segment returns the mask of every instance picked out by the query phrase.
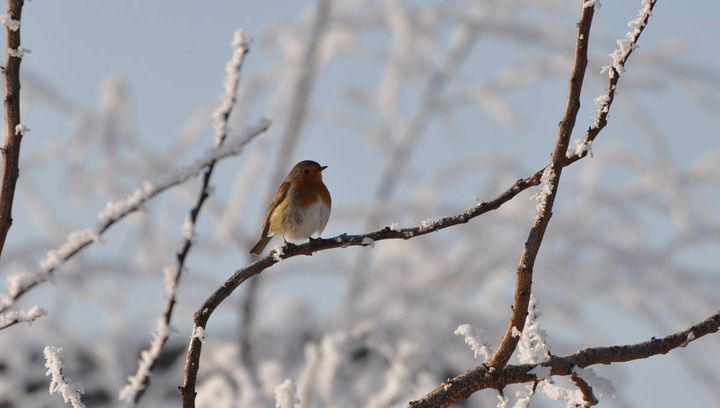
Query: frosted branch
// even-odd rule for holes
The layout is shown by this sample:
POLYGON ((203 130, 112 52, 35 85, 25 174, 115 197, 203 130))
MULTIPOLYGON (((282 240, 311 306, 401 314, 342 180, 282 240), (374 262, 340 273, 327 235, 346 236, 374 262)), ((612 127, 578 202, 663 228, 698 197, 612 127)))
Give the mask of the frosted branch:
POLYGON ((128 383, 120 390, 118 398, 122 401, 132 403, 137 403, 149 384, 151 372, 162 350, 170 335, 170 328, 164 319, 162 318, 157 321, 156 329, 153 334, 153 338, 147 350, 142 350, 137 369, 134 375, 128 377, 128 383))
MULTIPOLYGON (((129 383, 120 392, 120 399, 135 404, 139 402, 149 385, 152 371, 169 336, 169 329, 177 296, 177 289, 185 266, 185 262, 192 248, 195 228, 202 208, 210 194, 211 187, 210 182, 217 159, 211 159, 204 167, 203 181, 194 206, 189 210, 189 214, 184 218, 181 226, 183 240, 176 254, 176 265, 164 269, 167 298, 164 309, 150 347, 142 353, 138 368, 135 374, 129 378, 129 383)), ((212 116, 215 132, 215 143, 216 149, 221 149, 226 139, 228 128, 227 122, 237 99, 237 89, 240 78, 240 73, 245 57, 249 50, 249 41, 246 37, 243 30, 239 29, 235 31, 232 43, 233 54, 225 69, 224 90, 219 104, 212 116)), ((205 335, 202 328, 193 328, 192 337, 204 342, 205 335)))
MULTIPOLYGON (((703 336, 717 332, 720 328, 720 309, 703 321, 685 329, 660 338, 653 337, 641 343, 603 347, 587 348, 563 357, 552 356, 545 362, 537 364, 508 365, 501 369, 495 369, 487 365, 480 365, 461 374, 450 380, 451 388, 440 386, 422 399, 409 404, 410 408, 431 407, 446 407, 450 405, 449 401, 457 401, 466 399, 475 392, 484 389, 501 389, 507 385, 537 381, 536 370, 538 366, 550 368, 550 376, 570 376, 577 373, 599 390, 603 388, 602 381, 595 381, 586 370, 577 370, 600 364, 606 365, 637 360, 665 354, 675 349, 682 348, 691 333, 693 333, 693 341, 703 336)), ((609 394, 613 392, 611 387, 607 383, 603 386, 609 394)))
POLYGON ((81 399, 81 394, 84 392, 80 386, 74 384, 65 378, 63 374, 63 363, 60 356, 62 352, 62 348, 47 346, 44 348, 45 366, 47 369, 46 376, 50 376, 49 394, 57 393, 61 395, 65 403, 69 403, 74 408, 86 408, 81 399))
POLYGON ((47 311, 39 306, 34 306, 27 310, 23 310, 11 311, 0 315, 0 331, 19 323, 31 323, 39 317, 47 315, 47 311))
POLYGON ((209 150, 189 166, 178 170, 172 174, 154 183, 147 182, 124 200, 109 203, 103 211, 99 214, 100 222, 95 228, 76 231, 69 234, 65 242, 55 249, 49 251, 45 259, 40 262, 40 270, 33 273, 24 272, 8 277, 6 291, 0 294, 0 312, 4 312, 29 290, 42 283, 48 281, 57 269, 83 249, 94 243, 99 241, 100 236, 112 226, 130 214, 137 211, 150 200, 171 188, 181 184, 193 177, 197 176, 202 170, 220 160, 239 154, 247 143, 268 129, 270 121, 263 118, 254 125, 249 127, 223 145, 209 150))

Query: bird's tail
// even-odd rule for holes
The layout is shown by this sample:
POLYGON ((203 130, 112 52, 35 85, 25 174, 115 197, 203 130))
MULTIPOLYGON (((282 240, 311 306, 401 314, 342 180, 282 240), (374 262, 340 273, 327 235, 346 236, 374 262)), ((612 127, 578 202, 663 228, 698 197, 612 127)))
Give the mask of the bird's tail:
POLYGON ((259 256, 265 248, 271 239, 273 237, 269 237, 265 236, 260 238, 254 246, 250 249, 250 253, 259 256))

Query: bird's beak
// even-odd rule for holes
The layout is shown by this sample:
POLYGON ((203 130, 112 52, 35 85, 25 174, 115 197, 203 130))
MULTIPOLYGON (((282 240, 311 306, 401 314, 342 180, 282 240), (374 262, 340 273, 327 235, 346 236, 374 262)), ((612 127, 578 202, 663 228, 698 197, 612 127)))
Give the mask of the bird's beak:
POLYGON ((328 166, 321 166, 320 168, 320 172, 321 171, 325 170, 328 166))

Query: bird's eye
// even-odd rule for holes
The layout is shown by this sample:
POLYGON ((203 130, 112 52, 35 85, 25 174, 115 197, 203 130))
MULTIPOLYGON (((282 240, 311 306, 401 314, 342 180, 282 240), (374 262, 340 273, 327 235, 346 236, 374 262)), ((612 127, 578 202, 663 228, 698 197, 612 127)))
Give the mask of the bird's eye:
POLYGON ((303 172, 305 175, 309 175, 310 172, 309 169, 304 169, 303 172))

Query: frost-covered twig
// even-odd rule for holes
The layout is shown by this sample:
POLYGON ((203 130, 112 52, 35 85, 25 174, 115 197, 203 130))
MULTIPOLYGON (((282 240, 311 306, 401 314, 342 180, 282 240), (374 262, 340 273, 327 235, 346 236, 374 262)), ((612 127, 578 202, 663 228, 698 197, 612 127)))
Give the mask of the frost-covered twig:
POLYGON ((81 399, 81 395, 83 391, 81 387, 70 382, 63 375, 63 363, 60 356, 62 352, 62 348, 47 346, 44 348, 45 366, 47 369, 46 376, 50 376, 49 394, 57 393, 61 395, 65 403, 70 403, 73 408, 86 408, 81 399))
MULTIPOLYGON (((210 181, 217 161, 213 160, 205 168, 202 183, 196 202, 183 222, 182 227, 183 242, 176 254, 176 265, 165 270, 167 298, 162 317, 160 319, 149 349, 142 352, 138 368, 135 374, 129 378, 129 383, 120 391, 119 399, 130 403, 137 404, 143 396, 149 385, 152 371, 168 338, 170 333, 169 329, 177 295, 177 288, 183 272, 186 260, 191 250, 194 240, 194 231, 202 208, 210 194, 210 181)), ((237 89, 245 56, 249 50, 249 41, 242 28, 235 31, 232 43, 233 54, 226 66, 226 73, 221 101, 212 116, 215 133, 215 147, 220 147, 226 139, 228 128, 227 122, 237 99, 237 89)))
POLYGON ((267 130, 270 125, 270 120, 262 119, 255 124, 247 128, 223 145, 209 150, 187 167, 181 169, 155 183, 145 183, 125 200, 109 203, 99 216, 100 222, 95 228, 77 231, 70 234, 65 242, 54 250, 49 251, 46 257, 41 263, 40 271, 33 273, 22 273, 10 276, 7 281, 6 293, 0 293, 0 312, 4 312, 18 299, 34 287, 50 279, 54 271, 80 251, 98 240, 101 235, 113 225, 128 215, 140 209, 145 203, 167 190, 180 184, 197 175, 205 168, 222 159, 239 154, 245 145, 257 136, 267 130))
POLYGON ((23 132, 16 132, 17 127, 21 126, 20 109, 20 68, 23 56, 14 51, 22 49, 20 24, 23 5, 23 0, 7 0, 7 13, 3 19, 6 29, 6 60, 2 72, 5 78, 4 112, 5 124, 5 133, 3 146, 0 150, 2 154, 2 178, 0 186, 0 256, 2 253, 6 238, 12 223, 12 208, 16 184, 19 174, 19 166, 20 148, 23 132))
POLYGON ((610 54, 613 64, 603 67, 603 72, 608 70, 608 84, 604 94, 595 99, 597 110, 592 120, 592 126, 588 129, 585 139, 586 144, 592 143, 601 130, 607 125, 607 118, 616 93, 616 87, 622 73, 624 73, 625 65, 633 51, 637 48, 637 43, 646 26, 657 0, 642 0, 642 7, 639 11, 637 17, 629 22, 628 25, 631 29, 626 35, 625 39, 617 40, 618 48, 610 54))
POLYGON ((38 318, 47 314, 46 310, 38 306, 34 306, 27 310, 23 310, 11 311, 0 315, 0 331, 19 323, 31 323, 38 318))
POLYGON ((604 347, 587 348, 563 357, 552 356, 546 362, 535 364, 508 365, 499 370, 486 365, 480 365, 449 380, 451 387, 441 385, 420 400, 408 403, 410 408, 448 407, 453 401, 464 400, 475 392, 484 389, 500 389, 511 384, 533 382, 537 380, 536 374, 537 366, 550 368, 549 376, 570 376, 577 371, 577 367, 583 368, 599 364, 605 365, 642 359, 665 354, 675 349, 682 348, 691 333, 695 333, 692 342, 703 336, 717 332, 720 328, 720 309, 705 320, 685 329, 661 338, 653 338, 641 343, 604 347))
POLYGON ((170 327, 163 317, 158 319, 156 328, 153 334, 153 338, 148 349, 142 351, 137 369, 134 375, 128 377, 128 383, 119 392, 119 399, 128 403, 136 404, 140 399, 149 385, 150 375, 170 334, 170 327))

